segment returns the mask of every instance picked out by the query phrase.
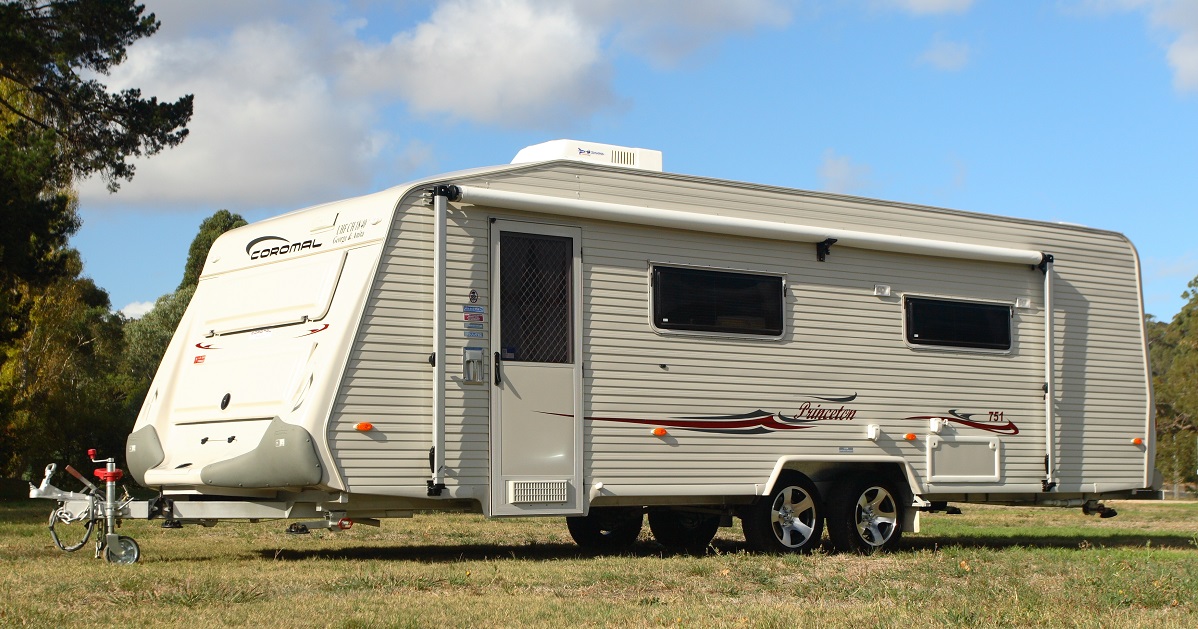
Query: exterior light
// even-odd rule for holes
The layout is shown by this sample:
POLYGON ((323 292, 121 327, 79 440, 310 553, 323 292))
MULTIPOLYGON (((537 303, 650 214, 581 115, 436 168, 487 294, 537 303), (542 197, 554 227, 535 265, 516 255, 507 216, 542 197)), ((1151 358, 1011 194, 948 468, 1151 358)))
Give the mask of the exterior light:
POLYGON ((354 427, 356 431, 363 432, 369 431, 374 428, 372 423, 368 422, 358 422, 354 427))
POLYGON ((657 427, 652 432, 653 435, 657 437, 662 437, 667 436, 668 432, 665 428, 657 427))

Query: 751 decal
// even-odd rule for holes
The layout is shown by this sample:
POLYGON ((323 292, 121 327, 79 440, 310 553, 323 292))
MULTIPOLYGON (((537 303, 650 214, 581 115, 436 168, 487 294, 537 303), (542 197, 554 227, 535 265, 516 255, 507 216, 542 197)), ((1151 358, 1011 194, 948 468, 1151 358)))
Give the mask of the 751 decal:
POLYGON ((988 411, 986 420, 974 418, 980 416, 980 413, 967 413, 961 412, 956 409, 950 409, 946 415, 926 415, 906 417, 907 420, 922 420, 937 419, 994 433, 1013 436, 1019 434, 1019 429, 1013 422, 1006 420, 1004 411, 988 411))

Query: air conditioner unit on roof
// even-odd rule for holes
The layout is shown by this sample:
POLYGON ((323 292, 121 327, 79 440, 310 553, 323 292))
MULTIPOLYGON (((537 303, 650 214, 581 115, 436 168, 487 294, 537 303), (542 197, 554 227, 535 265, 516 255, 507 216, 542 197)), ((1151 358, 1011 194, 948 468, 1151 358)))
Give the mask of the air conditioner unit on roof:
POLYGON ((559 139, 523 148, 512 160, 512 164, 557 160, 561 159, 598 163, 643 170, 662 172, 662 153, 656 150, 626 147, 564 139, 559 139))

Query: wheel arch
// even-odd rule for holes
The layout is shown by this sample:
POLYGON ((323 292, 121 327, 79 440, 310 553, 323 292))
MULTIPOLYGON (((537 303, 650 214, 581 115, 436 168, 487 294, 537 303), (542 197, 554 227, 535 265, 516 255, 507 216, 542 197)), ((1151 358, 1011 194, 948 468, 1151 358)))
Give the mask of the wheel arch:
POLYGON ((907 461, 901 457, 885 456, 872 457, 868 456, 858 457, 849 460, 810 456, 787 456, 778 459, 766 483, 758 486, 758 495, 769 495, 782 474, 788 471, 795 471, 803 474, 815 482, 821 493, 836 481, 849 475, 865 473, 880 474, 892 481, 903 496, 906 505, 911 505, 921 492, 915 472, 907 461))

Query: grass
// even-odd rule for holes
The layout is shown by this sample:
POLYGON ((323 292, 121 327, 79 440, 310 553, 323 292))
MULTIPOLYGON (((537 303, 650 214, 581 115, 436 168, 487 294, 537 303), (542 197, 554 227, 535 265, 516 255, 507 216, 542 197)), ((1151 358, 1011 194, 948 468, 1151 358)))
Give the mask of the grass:
POLYGON ((726 626, 791 627, 803 624, 880 627, 941 626, 1198 626, 1198 503, 1114 503, 1121 515, 1103 521, 1077 509, 1013 508, 963 505, 964 515, 925 514, 922 534, 908 534, 901 550, 872 558, 819 552, 806 557, 747 554, 738 529, 722 529, 705 557, 665 553, 646 532, 630 552, 617 556, 591 556, 574 546, 561 519, 487 520, 474 516, 443 514, 385 521, 380 529, 359 525, 347 532, 289 536, 281 523, 223 523, 213 528, 160 529, 155 523, 127 521, 120 532, 137 538, 144 556, 140 564, 118 567, 92 558, 91 546, 70 555, 54 549, 44 525, 50 501, 0 502, 0 626, 69 626, 88 622, 114 626, 387 627, 507 626, 726 626))

